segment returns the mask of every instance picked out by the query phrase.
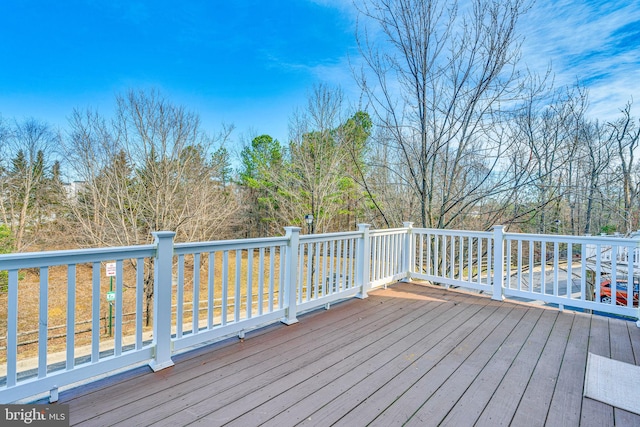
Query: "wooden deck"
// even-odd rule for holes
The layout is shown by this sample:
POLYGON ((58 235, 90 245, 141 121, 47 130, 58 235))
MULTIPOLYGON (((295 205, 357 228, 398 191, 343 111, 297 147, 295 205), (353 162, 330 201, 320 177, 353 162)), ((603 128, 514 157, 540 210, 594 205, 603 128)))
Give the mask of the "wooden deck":
POLYGON ((373 292, 364 300, 351 300, 299 317, 300 322, 291 326, 275 325, 248 333, 245 340, 231 339, 175 357, 176 366, 153 374, 145 367, 60 394, 60 403, 70 404, 71 425, 173 426, 182 425, 282 426, 297 425, 389 426, 403 424, 412 425, 489 426, 504 425, 625 426, 640 425, 640 417, 582 396, 585 369, 588 352, 640 365, 640 330, 633 322, 508 302, 497 302, 483 296, 416 284, 401 284, 373 292))

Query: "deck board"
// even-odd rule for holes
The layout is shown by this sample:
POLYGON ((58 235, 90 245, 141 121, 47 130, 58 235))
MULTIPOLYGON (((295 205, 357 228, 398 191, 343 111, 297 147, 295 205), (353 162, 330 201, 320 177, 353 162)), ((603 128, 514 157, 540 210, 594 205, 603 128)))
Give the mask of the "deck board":
POLYGON ((634 357, 634 364, 640 365, 640 328, 636 323, 632 322, 626 322, 633 353, 634 357))
POLYGON ((370 348, 359 348, 357 352, 344 358, 339 362, 295 386, 287 393, 283 393, 263 403, 256 410, 256 414, 248 413, 234 420, 230 425, 251 425, 257 422, 266 422, 266 425, 282 425, 285 418, 284 424, 288 424, 303 421, 295 416, 300 413, 308 413, 328 396, 337 396, 346 391, 344 385, 355 384, 362 380, 372 373, 380 370, 384 363, 394 359, 399 354, 405 354, 407 350, 414 342, 427 334, 428 329, 423 327, 427 323, 435 322, 453 305, 440 302, 424 316, 420 316, 405 326, 407 334, 392 333, 380 338, 375 344, 375 356, 371 357, 370 348), (269 419, 262 414, 282 414, 282 418, 269 419), (293 407, 297 410, 290 412, 286 410, 293 407))
MULTIPOLYGON (((373 313, 383 315, 389 310, 393 311, 400 301, 391 300, 384 304, 371 303, 367 301, 363 304, 350 304, 338 310, 330 311, 332 316, 326 316, 326 322, 307 322, 295 324, 288 328, 271 328, 267 331, 261 331, 256 335, 248 333, 243 343, 236 340, 225 342, 221 349, 216 347, 215 364, 207 356, 206 349, 200 349, 201 357, 195 357, 178 362, 171 368, 115 385, 114 387, 90 394, 80 401, 75 413, 71 418, 73 423, 85 420, 84 416, 94 418, 98 406, 105 409, 118 409, 117 414, 105 414, 93 420, 108 419, 112 423, 127 419, 130 410, 134 415, 151 410, 163 404, 163 400, 157 398, 156 394, 168 392, 170 396, 184 388, 193 389, 192 381, 204 376, 213 376, 218 381, 230 376, 237 376, 237 372, 242 372, 245 365, 253 366, 280 358, 283 346, 291 346, 297 340, 312 332, 317 340, 332 336, 336 328, 344 327, 345 322, 351 322, 353 317, 366 318, 373 313), (135 409, 127 404, 135 393, 140 393, 141 398, 137 400, 135 409), (241 360, 237 355, 240 350, 243 355, 241 360), (104 408, 107 402, 110 407, 104 408)), ((309 319, 326 313, 317 312, 310 315, 309 319)))
MULTIPOLYGON (((202 407, 198 407, 193 413, 199 417, 206 417, 206 421, 211 421, 217 423, 228 422, 241 415, 246 411, 271 398, 283 390, 288 391, 307 379, 315 376, 328 369, 332 369, 335 364, 344 359, 352 357, 362 348, 366 348, 376 343, 380 338, 405 327, 420 311, 414 311, 422 302, 415 302, 406 307, 402 307, 391 312, 386 316, 374 322, 361 321, 365 325, 356 325, 352 328, 341 328, 342 333, 338 336, 329 337, 325 342, 314 342, 315 347, 306 345, 298 349, 294 349, 287 355, 288 361, 279 365, 276 376, 270 376, 258 372, 251 380, 252 384, 250 393, 246 393, 246 388, 245 384, 239 384, 237 388, 240 394, 235 394, 230 398, 234 405, 228 405, 225 393, 204 401, 202 407), (293 369, 297 375, 290 375, 293 369), (408 313, 402 313, 405 309, 408 313)), ((167 418, 157 425, 173 425, 173 418, 167 418)))
MULTIPOLYGON (((634 358, 632 346, 629 336, 629 331, 627 327, 628 322, 617 319, 610 319, 609 323, 610 331, 610 339, 611 357, 615 359, 628 363, 634 363, 634 358)), ((614 419, 615 425, 626 426, 632 426, 637 420, 636 415, 619 408, 614 408, 614 419)))
MULTIPOLYGON (((439 334, 431 338, 432 343, 424 342, 424 350, 404 355, 397 355, 395 362, 382 371, 377 371, 348 392, 333 401, 316 412, 311 414, 305 425, 316 425, 321 426, 338 422, 342 425, 362 425, 371 420, 381 412, 396 399, 407 389, 407 385, 411 385, 420 374, 427 371, 434 366, 456 347, 459 342, 466 337, 477 327, 477 323, 485 319, 491 313, 482 310, 487 304, 481 305, 469 305, 447 323, 447 327, 439 329, 439 334), (362 408, 372 408, 370 414, 362 408)), ((496 307, 492 307, 490 311, 494 311, 496 307)))
POLYGON ((479 425, 510 425, 529 380, 534 370, 539 357, 545 345, 557 317, 559 313, 551 311, 544 311, 535 326, 533 331, 525 343, 497 388, 478 419, 479 425))
POLYGON ((567 313, 560 313, 557 318, 549 337, 523 395, 515 415, 512 421, 513 425, 540 426, 545 425, 547 413, 556 384, 574 316, 567 313))
MULTIPOLYGON (((237 369, 230 368, 226 365, 219 368, 214 372, 203 374, 187 383, 183 383, 169 390, 172 398, 167 402, 162 402, 152 398, 153 403, 161 406, 162 411, 155 411, 153 416, 143 413, 137 413, 124 421, 123 425, 138 425, 143 422, 156 422, 160 425, 174 426, 178 422, 193 421, 219 408, 228 407, 232 403, 239 402, 234 407, 244 410, 241 399, 248 394, 264 391, 266 387, 271 387, 274 383, 287 389, 291 386, 290 381, 296 381, 297 377, 289 374, 293 371, 299 371, 316 359, 329 364, 332 357, 338 357, 338 349, 351 339, 352 334, 362 334, 362 340, 373 339, 375 332, 387 329, 391 330, 407 320, 402 310, 410 311, 417 302, 413 302, 407 307, 396 307, 397 303, 385 308, 376 313, 376 321, 368 322, 369 317, 359 317, 355 321, 350 318, 345 319, 338 325, 333 325, 343 333, 336 338, 335 333, 326 333, 309 342, 299 346, 294 341, 273 350, 277 353, 267 360, 256 360, 253 364, 237 369), (223 372, 230 375, 220 376, 223 372), (181 412, 188 407, 189 411, 181 412)), ((220 422, 229 421, 233 418, 224 418, 220 422)), ((296 328, 299 324, 294 324, 291 328, 296 328)))
POLYGON ((328 425, 452 425, 615 425, 640 425, 640 416, 582 397, 587 351, 640 365, 640 332, 633 322, 517 303, 494 301, 485 296, 426 285, 405 283, 372 292, 366 300, 353 299, 300 317, 300 322, 292 326, 274 325, 247 333, 245 340, 230 339, 173 357, 177 365, 154 374, 143 368, 61 393, 59 402, 70 404, 71 425, 207 425, 251 426, 328 425))
POLYGON ((443 426, 455 427, 473 425, 478 419, 496 390, 515 360, 532 331, 542 312, 541 310, 527 309, 526 313, 503 344, 495 350, 490 361, 477 376, 458 401, 453 406, 448 408, 449 412, 442 422, 443 426))
MULTIPOLYGON (((526 309, 512 307, 508 313, 483 341, 469 355, 442 385, 421 406, 413 415, 408 425, 421 426, 429 423, 440 424, 446 416, 477 377, 487 365, 498 348, 502 347, 526 312, 526 309)), ((506 311, 506 307, 500 307, 499 311, 506 311)))
MULTIPOLYGON (((592 399, 587 398, 583 398, 581 417, 581 426, 614 426, 613 407, 592 399)), ((589 340, 588 352, 605 357, 610 357, 609 330, 609 319, 605 317, 593 316, 591 319, 591 326, 589 340)))
MULTIPOLYGON (((480 320, 476 323, 477 327, 469 331, 468 335, 458 343, 434 365, 429 364, 432 359, 430 355, 426 355, 427 361, 424 374, 412 383, 403 382, 401 377, 395 377, 393 383, 395 393, 388 393, 387 386, 379 391, 385 395, 390 394, 398 398, 390 402, 383 412, 373 420, 373 425, 382 426, 401 425, 408 421, 421 407, 425 403, 425 399, 430 399, 438 389, 444 385, 457 370, 461 369, 464 363, 480 345, 484 343, 506 317, 510 310, 496 307, 494 311, 483 310, 482 312, 489 314, 486 319, 480 320), (395 378, 400 378, 399 382, 395 378)), ((366 414, 370 416, 375 412, 375 402, 373 406, 362 406, 358 412, 354 411, 354 416, 347 420, 347 424, 355 424, 360 417, 366 414)), ((428 418, 418 418, 418 422, 423 425, 428 418)), ((409 372, 405 380, 410 380, 413 373, 409 372)))
POLYGON ((582 400, 582 391, 584 387, 584 375, 586 367, 586 358, 590 317, 586 315, 578 313, 574 318, 556 385, 547 417, 547 423, 558 425, 579 425, 580 419, 580 411, 582 400))
MULTIPOLYGON (((233 405, 220 405, 216 402, 219 398, 212 399, 199 414, 203 423, 219 423, 233 421, 244 415, 248 409, 252 411, 242 420, 238 420, 240 425, 256 425, 267 420, 266 415, 272 413, 261 409, 253 411, 257 406, 269 402, 281 394, 282 390, 286 390, 287 398, 295 398, 299 395, 291 391, 325 372, 335 375, 334 370, 336 365, 345 359, 349 362, 345 368, 353 368, 364 361, 373 353, 393 343, 395 331, 406 329, 418 315, 418 310, 389 322, 388 317, 381 322, 369 324, 352 332, 347 330, 341 338, 331 340, 319 347, 322 351, 309 351, 295 358, 297 364, 296 375, 289 375, 291 366, 284 366, 283 376, 274 381, 270 381, 257 389, 252 393, 243 395, 240 399, 235 400, 233 405), (360 338, 359 333, 363 334, 360 338)), ((171 425, 173 420, 168 419, 158 425, 171 425)), ((414 304, 408 307, 408 311, 415 309, 420 304, 414 304)), ((398 309, 394 314, 400 314, 398 309)))
POLYGON ((416 356, 427 349, 429 345, 442 339, 454 331, 457 326, 467 317, 461 314, 472 309, 461 304, 455 305, 450 303, 438 306, 439 312, 421 322, 425 327, 419 328, 417 332, 402 336, 394 345, 386 348, 343 376, 340 381, 331 382, 323 386, 301 400, 293 407, 288 408, 268 421, 264 426, 273 426, 292 425, 306 420, 308 424, 336 421, 367 395, 369 390, 378 388, 393 377, 402 367, 412 363, 416 356), (460 320, 456 321, 457 316, 460 320))

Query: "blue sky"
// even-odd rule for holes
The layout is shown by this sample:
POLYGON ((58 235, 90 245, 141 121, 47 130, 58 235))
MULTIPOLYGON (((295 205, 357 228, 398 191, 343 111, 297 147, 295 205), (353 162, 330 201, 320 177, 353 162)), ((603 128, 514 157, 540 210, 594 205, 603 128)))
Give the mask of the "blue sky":
MULTIPOLYGON (((114 95, 132 88, 157 88, 171 100, 199 113, 206 131, 215 133, 223 123, 236 125, 233 141, 264 133, 286 141, 288 121, 295 108, 303 106, 313 84, 319 82, 342 86, 350 100, 357 103, 357 93, 349 67, 349 56, 357 55, 354 37, 355 12, 350 0, 316 0, 265 1, 253 0, 133 1, 66 0, 58 2, 27 0, 3 0, 0 7, 0 113, 5 119, 35 117, 64 129, 73 108, 93 108, 107 115, 113 111, 114 95)), ((591 113, 601 118, 610 119, 633 97, 639 105, 633 110, 640 117, 640 2, 633 0, 539 0, 530 13, 523 18, 521 29, 526 36, 522 58, 532 69, 542 71, 551 63, 558 85, 584 80, 590 88, 591 113)))
POLYGON ((522 20, 520 30, 525 36, 522 58, 531 68, 542 71, 546 65, 551 64, 557 85, 573 84, 579 78, 589 89, 590 115, 601 120, 613 120, 628 101, 634 100, 632 111, 636 117, 640 117, 640 3, 636 0, 538 0, 533 8, 522 20))

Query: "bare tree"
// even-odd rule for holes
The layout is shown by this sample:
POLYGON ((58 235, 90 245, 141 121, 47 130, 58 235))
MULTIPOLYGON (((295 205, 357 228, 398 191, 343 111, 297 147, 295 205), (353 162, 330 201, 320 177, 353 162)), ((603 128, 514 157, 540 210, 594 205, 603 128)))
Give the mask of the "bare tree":
MULTIPOLYGON (((209 240, 226 237, 229 223, 237 209, 235 196, 221 179, 225 172, 220 168, 227 168, 215 147, 215 141, 201 130, 198 116, 170 103, 156 92, 130 92, 125 96, 118 96, 115 119, 109 124, 97 114, 74 112, 71 124, 72 130, 66 148, 67 156, 84 185, 76 200, 71 200, 70 209, 79 227, 79 240, 89 245, 134 245, 152 242, 151 231, 174 230, 178 241, 209 240)), ((145 282, 146 309, 149 316, 153 288, 150 274, 145 282)), ((145 268, 150 273, 153 268, 145 268)))
POLYGON ((290 135, 289 152, 290 160, 288 173, 283 176, 289 185, 280 185, 281 190, 286 190, 287 201, 280 204, 281 209, 288 217, 289 221, 301 220, 307 214, 312 214, 314 218, 311 232, 326 232, 341 206, 337 200, 340 196, 339 181, 344 170, 342 166, 348 157, 348 152, 342 149, 339 139, 335 138, 333 130, 339 127, 343 118, 343 92, 338 89, 334 90, 324 85, 314 86, 312 94, 308 98, 307 108, 299 111, 292 117, 290 124, 290 135))
POLYGON ((419 202, 419 220, 422 226, 441 227, 453 225, 482 202, 491 198, 508 197, 514 186, 505 170, 509 165, 504 160, 512 142, 500 128, 519 95, 517 64, 519 57, 519 39, 516 32, 517 21, 528 8, 522 0, 511 0, 502 2, 475 0, 467 10, 461 10, 456 1, 388 0, 369 0, 358 6, 364 25, 357 36, 364 64, 359 80, 380 125, 384 127, 390 147, 397 153, 389 168, 399 174, 398 181, 407 184, 419 202))
POLYGON ((75 168, 75 172, 85 183, 80 203, 72 203, 76 219, 82 224, 83 234, 92 244, 139 244, 149 242, 151 231, 174 230, 180 240, 203 240, 213 238, 222 231, 226 220, 234 214, 234 198, 219 178, 223 174, 218 169, 224 167, 214 157, 215 141, 201 131, 197 115, 170 103, 157 93, 130 92, 127 96, 118 96, 115 119, 109 124, 97 114, 89 112, 83 113, 76 111, 72 118, 72 130, 67 147, 67 156, 75 168))
POLYGON ((640 142, 640 126, 631 115, 631 108, 632 104, 630 101, 621 112, 623 116, 616 121, 608 124, 611 131, 611 137, 615 142, 617 150, 617 159, 620 163, 620 173, 622 180, 623 197, 624 209, 623 213, 625 232, 629 232, 635 229, 638 225, 638 219, 634 209, 639 191, 639 187, 640 183, 636 177, 634 168, 636 167, 635 158, 636 151, 640 142))
MULTIPOLYGON (((601 185, 607 179, 606 173, 612 166, 613 141, 603 127, 597 121, 593 123, 585 123, 583 127, 584 136, 581 140, 580 153, 582 171, 575 174, 577 182, 576 187, 583 185, 585 202, 584 224, 581 231, 586 234, 591 234, 593 231, 593 221, 596 204, 599 200, 602 206, 602 198, 600 192, 601 185)), ((579 217, 572 205, 571 214, 572 221, 576 221, 579 217)), ((577 232, 578 228, 572 225, 572 232, 577 232)))
POLYGON ((533 189, 535 209, 532 213, 537 217, 537 233, 558 232, 562 221, 563 202, 571 199, 571 180, 580 134, 583 127, 583 117, 586 100, 581 93, 562 89, 549 98, 531 99, 517 120, 517 124, 522 130, 522 137, 526 142, 529 153, 529 166, 531 173, 531 189, 533 189))
POLYGON ((22 251, 37 239, 40 226, 51 219, 50 203, 54 201, 49 196, 51 191, 50 182, 50 174, 53 163, 54 148, 59 145, 59 135, 48 125, 34 119, 27 119, 22 122, 15 122, 14 126, 5 129, 3 133, 4 149, 7 161, 2 169, 0 207, 3 222, 9 226, 15 239, 15 247, 17 251, 22 251))

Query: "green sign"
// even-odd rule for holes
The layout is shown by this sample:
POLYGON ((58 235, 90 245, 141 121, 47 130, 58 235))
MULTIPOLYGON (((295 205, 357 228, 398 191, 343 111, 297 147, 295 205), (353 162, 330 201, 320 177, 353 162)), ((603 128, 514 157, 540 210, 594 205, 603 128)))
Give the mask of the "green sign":
POLYGON ((115 299, 115 291, 108 291, 106 295, 106 300, 109 301, 114 301, 115 299))

